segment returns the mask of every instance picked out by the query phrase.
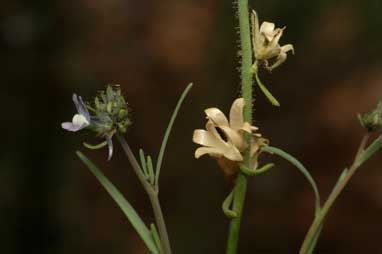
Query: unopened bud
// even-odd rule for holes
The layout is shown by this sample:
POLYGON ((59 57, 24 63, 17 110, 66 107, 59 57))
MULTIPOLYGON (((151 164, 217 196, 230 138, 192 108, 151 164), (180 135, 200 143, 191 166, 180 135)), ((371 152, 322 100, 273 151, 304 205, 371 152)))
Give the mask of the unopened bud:
POLYGON ((370 132, 372 132, 382 128, 382 102, 380 102, 375 110, 369 113, 359 114, 358 117, 360 124, 370 132))

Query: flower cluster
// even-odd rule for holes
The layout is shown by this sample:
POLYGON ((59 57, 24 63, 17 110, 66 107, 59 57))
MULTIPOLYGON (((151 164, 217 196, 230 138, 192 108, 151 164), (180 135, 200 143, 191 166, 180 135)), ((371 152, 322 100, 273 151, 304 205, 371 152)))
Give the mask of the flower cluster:
POLYGON ((256 170, 258 162, 257 158, 260 153, 260 149, 263 145, 267 144, 267 140, 261 137, 261 134, 257 133, 258 128, 245 121, 244 123, 243 115, 244 101, 243 97, 235 100, 231 107, 229 118, 229 122, 223 112, 216 108, 209 108, 205 110, 206 115, 208 120, 206 124, 206 130, 200 129, 195 130, 193 136, 193 142, 194 142, 203 146, 195 150, 195 158, 199 158, 203 155, 208 154, 216 159, 225 176, 229 177, 233 177, 238 173, 239 167, 239 163, 243 161, 243 153, 248 147, 245 137, 245 133, 251 134, 251 145, 250 154, 252 162, 252 168, 256 170))
POLYGON ((113 86, 109 85, 106 89, 106 91, 100 91, 98 95, 95 97, 93 105, 86 105, 80 96, 73 94, 73 101, 77 109, 77 114, 75 114, 71 122, 65 122, 61 124, 62 128, 68 131, 75 132, 86 128, 94 131, 97 135, 105 139, 109 149, 109 154, 108 159, 110 159, 113 153, 112 137, 117 132, 125 133, 131 122, 128 116, 129 111, 125 100, 121 93, 119 86, 115 85, 113 86), (90 115, 89 110, 93 113, 90 115))
POLYGON ((361 125, 365 128, 370 132, 372 132, 382 128, 382 102, 379 102, 376 109, 373 111, 369 113, 359 114, 358 117, 361 125))
POLYGON ((253 9, 252 16, 252 40, 254 55, 257 62, 264 63, 266 68, 271 71, 275 68, 282 64, 287 58, 287 52, 291 50, 294 54, 294 48, 292 44, 287 44, 283 46, 279 46, 279 41, 284 31, 285 27, 281 28, 275 28, 275 24, 270 22, 263 22, 260 27, 258 17, 255 11, 253 9), (269 60, 275 58, 276 56, 276 60, 270 67, 268 61, 269 60))
POLYGON ((95 97, 94 102, 94 106, 92 110, 95 114, 95 119, 93 127, 94 131, 98 134, 104 136, 112 136, 116 131, 120 132, 125 133, 128 127, 132 123, 128 117, 128 111, 127 104, 124 98, 121 94, 120 86, 111 86, 109 85, 105 91, 100 91, 99 95, 95 97))

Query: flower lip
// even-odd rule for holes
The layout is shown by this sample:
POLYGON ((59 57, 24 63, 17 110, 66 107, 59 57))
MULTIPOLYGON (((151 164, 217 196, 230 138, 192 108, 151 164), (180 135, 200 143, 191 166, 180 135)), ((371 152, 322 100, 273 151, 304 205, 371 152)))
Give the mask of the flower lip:
POLYGON ((85 103, 83 101, 81 96, 77 96, 76 94, 73 94, 72 98, 77 110, 77 111, 79 114, 84 116, 89 123, 90 123, 90 114, 87 108, 85 103))
POLYGON ((90 124, 84 116, 80 114, 77 114, 73 116, 72 122, 64 122, 61 124, 62 128, 68 131, 75 132, 85 128, 90 125, 90 124))
POLYGON ((223 156, 233 161, 242 161, 243 158, 239 151, 232 143, 224 141, 214 125, 214 122, 208 121, 206 125, 206 130, 198 129, 194 131, 193 138, 193 142, 204 146, 199 148, 195 151, 195 158, 198 158, 205 154, 209 154, 214 157, 219 157, 223 156))
POLYGON ((78 113, 73 116, 72 121, 73 122, 63 122, 61 125, 62 128, 68 131, 75 132, 76 132, 89 126, 91 121, 90 113, 89 112, 84 102, 83 101, 81 96, 77 96, 76 94, 73 94, 72 98, 75 105, 78 113))
POLYGON ((277 34, 277 30, 275 30, 275 24, 270 22, 265 22, 267 21, 263 22, 260 28, 260 33, 264 35, 268 41, 271 41, 276 34, 277 34))

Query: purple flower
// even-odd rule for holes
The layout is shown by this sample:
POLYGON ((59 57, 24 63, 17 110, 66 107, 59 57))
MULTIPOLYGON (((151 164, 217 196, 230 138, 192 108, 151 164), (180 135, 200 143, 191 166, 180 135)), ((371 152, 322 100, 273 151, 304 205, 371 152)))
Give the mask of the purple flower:
POLYGON ((68 131, 75 132, 76 132, 89 126, 90 124, 90 115, 88 110, 81 97, 76 95, 77 94, 73 94, 73 101, 77 109, 78 113, 73 116, 72 122, 64 122, 61 124, 62 128, 68 131))

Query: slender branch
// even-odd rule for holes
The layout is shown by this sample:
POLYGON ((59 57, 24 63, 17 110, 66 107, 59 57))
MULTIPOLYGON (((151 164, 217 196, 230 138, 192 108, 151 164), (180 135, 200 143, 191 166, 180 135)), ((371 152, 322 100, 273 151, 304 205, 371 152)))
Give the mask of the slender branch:
POLYGON ((144 189, 148 195, 153 209, 154 215, 159 232, 161 243, 161 254, 171 254, 171 249, 168 235, 167 230, 164 219, 157 192, 156 192, 151 184, 147 182, 144 174, 139 164, 126 141, 122 135, 118 133, 116 133, 117 138, 126 154, 130 163, 132 166, 134 171, 142 185, 144 189))
POLYGON ((312 253, 313 249, 310 246, 318 239, 315 239, 317 232, 321 230, 321 227, 325 218, 335 201, 341 193, 356 171, 359 167, 358 161, 359 157, 365 149, 367 142, 369 138, 369 134, 366 134, 363 138, 360 144, 354 160, 346 175, 343 176, 335 186, 319 213, 315 218, 308 231, 308 232, 300 249, 300 254, 307 254, 312 253))
MULTIPOLYGON (((247 122, 252 123, 252 80, 253 76, 252 69, 252 57, 251 42, 249 18, 248 4, 248 0, 238 0, 239 31, 240 32, 241 62, 241 92, 245 102, 244 113, 244 120, 247 122)), ((237 214, 236 218, 231 219, 229 230, 226 254, 236 254, 243 210, 244 206, 247 188, 247 177, 241 173, 237 177, 234 189, 234 198, 233 209, 237 214)), ((249 134, 245 136, 248 147, 244 157, 244 165, 250 168, 250 148, 251 138, 249 134)))

